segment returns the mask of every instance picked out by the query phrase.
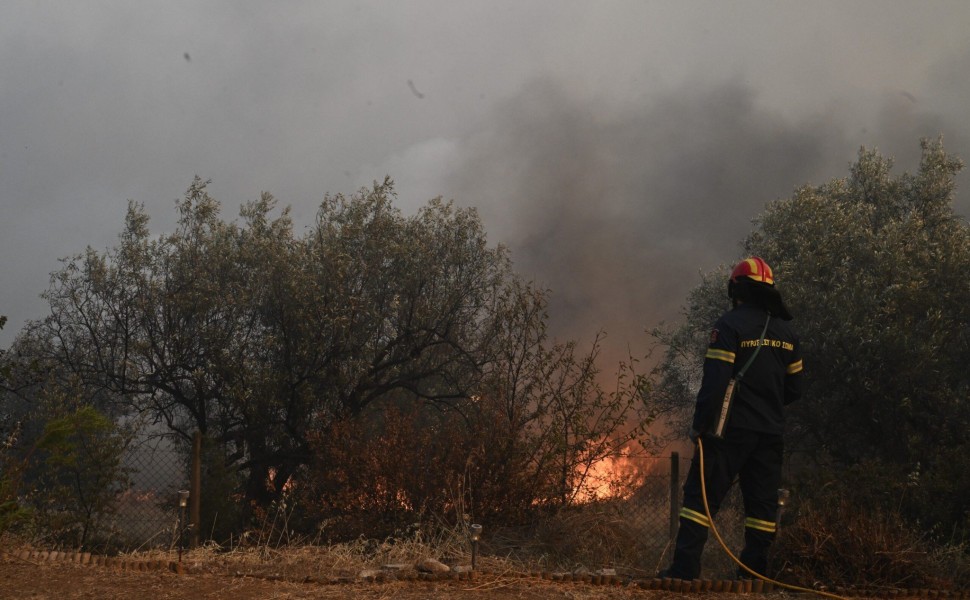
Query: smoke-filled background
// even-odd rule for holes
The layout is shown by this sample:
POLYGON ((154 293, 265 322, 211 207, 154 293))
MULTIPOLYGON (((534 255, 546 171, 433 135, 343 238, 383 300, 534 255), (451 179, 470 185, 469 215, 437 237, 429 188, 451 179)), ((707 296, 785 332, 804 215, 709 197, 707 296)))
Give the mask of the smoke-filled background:
MULTIPOLYGON (((970 3, 878 0, 847 2, 679 1, 300 2, 188 1, 163 2, 7 0, 0 5, 0 313, 11 318, 0 340, 5 347, 27 320, 45 316, 41 294, 62 256, 114 245, 129 198, 146 204, 156 234, 173 227, 177 199, 196 174, 209 179, 229 218, 264 189, 292 208, 298 225, 310 223, 324 193, 349 193, 389 174, 397 183, 399 206, 408 214, 436 195, 480 210, 492 241, 510 246, 519 273, 552 289, 551 319, 557 336, 587 339, 603 328, 614 347, 643 347, 646 328, 675 319, 687 291, 699 282, 699 272, 738 259, 739 243, 766 202, 789 196, 796 187, 843 177, 860 146, 874 147, 897 160, 897 171, 916 168, 920 137, 943 137, 949 151, 970 158, 970 3)), ((956 208, 965 216, 970 203, 964 193, 956 208)))

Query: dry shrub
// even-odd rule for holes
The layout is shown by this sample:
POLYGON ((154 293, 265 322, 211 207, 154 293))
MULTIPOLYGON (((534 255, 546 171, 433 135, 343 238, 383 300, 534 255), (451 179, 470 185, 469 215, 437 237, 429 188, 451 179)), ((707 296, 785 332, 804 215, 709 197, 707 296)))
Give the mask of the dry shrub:
MULTIPOLYGON (((644 519, 645 506, 622 499, 612 498, 568 507, 536 518, 530 526, 497 527, 488 533, 484 550, 489 553, 507 557, 518 563, 541 569, 570 571, 582 567, 592 570, 603 568, 614 568, 624 574, 635 576, 649 576, 657 571, 660 558, 666 548, 668 541, 665 536, 659 540, 650 520, 644 519)), ((662 514, 667 514, 666 506, 655 509, 662 514)))
POLYGON ((494 415, 480 407, 470 414, 418 402, 374 403, 371 410, 333 423, 324 434, 311 435, 312 463, 299 474, 294 498, 301 507, 301 528, 308 533, 315 528, 323 531, 323 541, 346 541, 362 535, 374 538, 397 537, 416 525, 437 521, 454 526, 469 518, 489 526, 492 522, 518 525, 534 522, 537 516, 564 504, 561 465, 546 456, 540 461, 535 448, 496 427, 494 415))
MULTIPOLYGON (((484 549, 488 553, 507 557, 519 563, 542 569, 561 570, 612 568, 625 575, 635 577, 651 577, 668 564, 672 555, 672 542, 669 535, 669 499, 665 494, 659 497, 610 498, 582 504, 572 505, 536 517, 529 526, 493 527, 488 533, 484 549)), ((722 507, 717 517, 718 528, 734 553, 738 552, 743 541, 743 511, 740 507, 739 495, 732 494, 722 507)), ((736 568, 711 536, 705 551, 704 564, 705 573, 712 577, 731 577, 736 568)))
POLYGON ((949 545, 939 546, 930 551, 929 559, 935 567, 938 574, 946 574, 952 589, 965 589, 970 588, 970 549, 964 544, 959 545, 949 545))
POLYGON ((798 505, 793 523, 784 526, 773 551, 774 569, 782 580, 813 586, 875 586, 908 588, 931 587, 945 587, 950 583, 946 573, 938 569, 930 544, 924 537, 906 524, 897 512, 853 503, 845 498, 821 496, 798 505))
POLYGON ((325 436, 317 436, 312 441, 314 461, 303 474, 295 492, 307 518, 322 530, 325 541, 345 541, 363 535, 379 539, 398 535, 433 515, 445 515, 454 513, 452 490, 457 489, 467 453, 458 427, 449 427, 449 420, 457 417, 451 414, 387 406, 378 411, 334 423, 325 436))
POLYGON ((622 566, 648 572, 653 568, 642 563, 649 550, 645 543, 650 539, 641 521, 635 518, 628 503, 608 500, 564 509, 553 517, 540 521, 536 533, 536 541, 550 548, 550 553, 562 566, 582 565, 592 568, 622 566))

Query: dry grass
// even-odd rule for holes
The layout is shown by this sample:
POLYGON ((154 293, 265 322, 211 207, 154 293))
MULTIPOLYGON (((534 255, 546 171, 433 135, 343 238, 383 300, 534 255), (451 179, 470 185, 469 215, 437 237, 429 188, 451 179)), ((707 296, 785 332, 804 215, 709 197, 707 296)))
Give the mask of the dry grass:
MULTIPOLYGON (((361 538, 352 542, 324 545, 301 543, 275 547, 242 543, 233 547, 223 547, 213 543, 183 552, 181 560, 189 571, 219 574, 262 576, 297 581, 307 579, 356 578, 366 571, 392 566, 403 572, 413 570, 415 563, 424 559, 434 558, 450 566, 471 564, 471 553, 467 538, 458 530, 439 529, 432 533, 417 531, 405 539, 390 538, 382 541, 361 538)), ((523 565, 512 560, 493 556, 481 556, 476 566, 495 572, 522 571, 523 565)), ((158 550, 127 553, 123 555, 135 560, 178 560, 178 552, 158 550)))
MULTIPOLYGON (((774 575, 786 581, 813 586, 964 587, 970 583, 970 560, 965 547, 933 547, 918 535, 906 530, 892 516, 853 511, 843 503, 829 506, 802 506, 797 518, 783 529, 783 535, 773 550, 774 575)), ((538 520, 532 526, 516 528, 486 527, 477 561, 478 569, 498 574, 592 571, 610 567, 624 579, 647 579, 670 562, 670 546, 665 534, 646 526, 642 505, 607 500, 538 520)), ((441 524, 414 528, 403 534, 382 540, 360 538, 351 542, 331 544, 279 535, 285 523, 268 518, 264 532, 254 532, 225 546, 211 543, 184 553, 181 560, 188 570, 215 575, 248 575, 293 581, 360 578, 362 573, 395 564, 400 573, 412 571, 416 562, 431 557, 451 566, 471 564, 471 549, 464 525, 448 526, 441 524)), ((718 529, 736 554, 743 543, 743 511, 738 498, 730 497, 717 516, 718 529)), ((737 569, 711 536, 705 550, 702 577, 710 579, 730 578, 737 569)), ((133 560, 178 561, 177 550, 134 550, 123 555, 133 560)), ((0 538, 1 550, 29 548, 31 544, 8 533, 0 538)))
POLYGON ((809 502, 800 507, 798 519, 783 531, 775 550, 777 564, 783 571, 782 576, 825 586, 877 586, 885 588, 961 588, 970 584, 970 558, 965 547, 936 545, 909 525, 897 514, 869 506, 857 506, 843 499, 835 498, 809 502))
MULTIPOLYGON (((672 549, 667 534, 656 527, 657 518, 666 519, 667 506, 646 507, 641 503, 610 500, 575 507, 541 519, 526 527, 487 527, 482 539, 477 560, 477 567, 496 573, 565 572, 611 568, 623 577, 631 579, 650 578, 669 562, 672 549), (655 514, 645 515, 645 508, 655 514)), ((185 553, 182 560, 195 567, 211 571, 297 578, 349 577, 387 565, 397 565, 405 570, 424 558, 434 558, 448 565, 471 565, 471 548, 464 525, 450 526, 440 523, 416 527, 403 534, 382 540, 360 538, 351 542, 322 544, 314 540, 285 538, 286 544, 272 543, 281 540, 277 519, 268 519, 263 531, 250 533, 230 546, 211 544, 185 553)), ((725 504, 717 518, 722 534, 735 552, 739 551, 743 535, 740 502, 732 497, 725 504)), ((705 554, 705 573, 712 578, 731 577, 736 568, 717 545, 712 536, 705 554)), ((131 553, 147 559, 170 557, 172 552, 148 552, 131 553)))

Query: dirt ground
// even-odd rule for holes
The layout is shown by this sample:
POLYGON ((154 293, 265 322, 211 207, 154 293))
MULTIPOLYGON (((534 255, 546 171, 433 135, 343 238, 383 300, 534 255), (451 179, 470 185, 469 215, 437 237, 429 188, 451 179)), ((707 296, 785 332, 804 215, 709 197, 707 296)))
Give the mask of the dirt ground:
MULTIPOLYGON (((322 584, 275 581, 222 574, 177 574, 161 571, 138 572, 120 571, 97 566, 84 566, 68 563, 37 563, 9 559, 0 561, 0 599, 51 600, 95 599, 114 600, 128 599, 149 600, 201 599, 222 600, 373 599, 461 599, 536 600, 581 599, 604 600, 641 598, 690 600, 689 594, 645 590, 624 586, 600 586, 582 583, 562 583, 533 578, 517 578, 489 575, 469 581, 400 581, 385 583, 322 584)), ((717 597, 707 594, 705 598, 709 600, 717 597)))

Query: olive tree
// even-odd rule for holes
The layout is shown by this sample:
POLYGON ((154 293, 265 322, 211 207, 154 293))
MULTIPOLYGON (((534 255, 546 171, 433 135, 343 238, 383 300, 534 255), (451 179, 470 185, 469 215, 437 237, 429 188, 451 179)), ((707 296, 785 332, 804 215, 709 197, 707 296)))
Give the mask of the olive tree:
MULTIPOLYGON (((862 472, 874 480, 854 487, 872 501, 892 499, 927 526, 938 526, 947 533, 969 527, 962 500, 969 492, 966 431, 970 422, 970 379, 965 365, 970 352, 970 230, 965 219, 953 213, 955 177, 963 164, 946 154, 941 142, 922 141, 922 159, 916 174, 892 175, 892 161, 871 150, 861 149, 848 177, 796 190, 791 198, 769 204, 742 246, 745 255, 761 255, 776 271, 776 280, 792 311, 804 346, 806 386, 803 402, 790 407, 790 447, 800 463, 816 466, 815 474, 832 473, 834 478, 850 465, 865 464, 862 472)), ((725 268, 711 274, 692 295, 684 327, 666 333, 669 349, 661 371, 684 405, 691 401, 691 365, 700 365, 704 334, 716 313, 724 308, 725 268)))
POLYGON ((963 164, 945 153, 941 142, 924 142, 921 162, 917 173, 891 177, 892 162, 871 151, 862 150, 848 177, 815 190, 800 190, 789 204, 772 207, 763 217, 760 229, 748 240, 748 247, 776 257, 780 272, 790 271, 790 294, 806 342, 807 390, 812 402, 796 409, 800 446, 816 458, 830 458, 838 464, 871 463, 898 485, 893 495, 926 527, 940 526, 942 535, 967 531, 970 524, 961 499, 969 492, 966 431, 970 422, 970 378, 965 367, 970 348, 967 326, 970 317, 970 230, 965 219, 953 213, 955 176, 963 164))
POLYGON ((243 477, 246 506, 269 506, 297 476, 305 489, 320 489, 320 504, 337 504, 347 481, 340 473, 373 473, 373 498, 411 497, 414 504, 444 509, 447 483, 461 477, 490 506, 565 506, 582 489, 591 465, 613 453, 640 433, 646 421, 636 416, 646 380, 634 372, 632 361, 620 369, 615 390, 604 390, 598 363, 598 339, 584 352, 576 342, 549 340, 546 331, 546 291, 520 281, 505 247, 490 245, 477 213, 434 198, 411 217, 394 207, 394 185, 388 178, 349 196, 325 195, 313 222, 297 234, 287 208, 279 209, 270 193, 242 206, 239 221, 223 221, 220 203, 209 194, 207 182, 197 178, 176 205, 178 220, 174 231, 153 237, 143 206, 130 202, 119 244, 102 252, 92 249, 64 261, 44 295, 50 306, 48 318, 29 324, 17 339, 18 353, 65 383, 76 384, 82 401, 115 418, 136 416, 163 424, 174 438, 187 442, 195 430, 201 431, 220 456, 220 464, 243 477), (421 479, 366 470, 396 468, 391 461, 367 461, 369 449, 426 459, 443 467, 421 479), (347 439, 369 442, 351 447, 347 439))
MULTIPOLYGON (((463 402, 480 373, 490 339, 485 319, 495 308, 493 297, 511 279, 511 266, 504 248, 489 248, 481 223, 473 210, 457 210, 450 204, 433 199, 414 217, 404 217, 393 205, 393 186, 388 180, 352 197, 328 196, 321 205, 315 224, 302 239, 275 253, 260 251, 253 254, 255 282, 249 285, 250 305, 257 315, 261 336, 237 372, 244 395, 237 395, 239 415, 249 424, 239 429, 248 449, 265 448, 267 461, 261 464, 251 457, 249 465, 266 474, 272 467, 278 492, 290 475, 310 459, 308 433, 325 433, 334 423, 357 416, 376 401, 388 402, 400 397, 447 406, 463 402)), ((261 475, 250 483, 257 487, 265 478, 261 475)))

